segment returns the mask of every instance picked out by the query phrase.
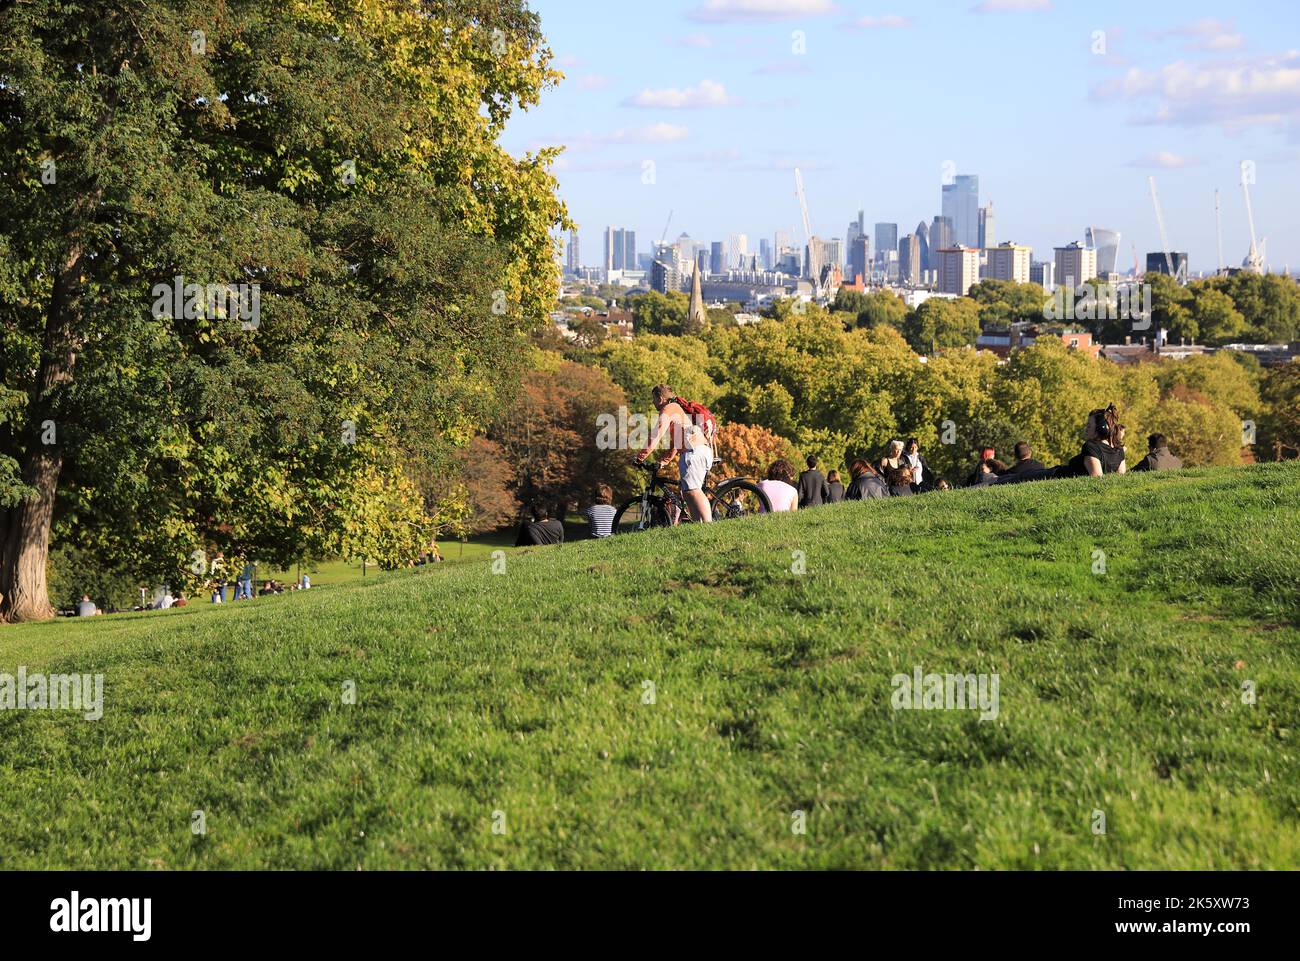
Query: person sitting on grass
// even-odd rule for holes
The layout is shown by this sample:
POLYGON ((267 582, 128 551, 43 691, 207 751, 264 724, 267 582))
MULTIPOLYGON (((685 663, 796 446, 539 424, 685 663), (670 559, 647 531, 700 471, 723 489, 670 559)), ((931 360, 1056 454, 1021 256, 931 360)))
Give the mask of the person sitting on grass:
POLYGON ((565 533, 562 522, 552 518, 549 507, 541 501, 534 504, 532 511, 533 522, 522 525, 515 547, 558 545, 564 543, 565 533))
POLYGON ((831 470, 827 477, 827 484, 828 492, 827 503, 832 504, 842 503, 845 499, 846 495, 846 491, 838 470, 831 470))
POLYGON ((1016 444, 1015 449, 1016 463, 1005 472, 1003 476, 1014 476, 1044 470, 1045 466, 1033 458, 1033 450, 1029 444, 1023 441, 1016 444))
POLYGON ((1062 475, 1068 477, 1099 477, 1110 474, 1125 474, 1127 470, 1124 447, 1120 444, 1121 427, 1116 406, 1112 403, 1108 408, 1094 410, 1088 416, 1085 428, 1085 442, 1080 453, 1065 466, 1062 475))
POLYGON ((613 505, 613 491, 609 485, 602 484, 597 487, 594 503, 586 509, 584 513, 589 525, 589 534, 594 539, 604 539, 612 536, 613 531, 612 526, 616 514, 616 510, 613 505))
POLYGON ((1158 433, 1152 435, 1149 439, 1149 453, 1140 463, 1132 469, 1136 472, 1150 472, 1174 470, 1180 470, 1184 467, 1182 460, 1171 453, 1168 446, 1169 442, 1165 435, 1158 433))
POLYGON ((799 509, 799 491, 794 485, 795 478, 793 466, 786 459, 779 459, 770 466, 766 479, 758 484, 759 489, 766 495, 774 513, 795 511, 799 509))
POLYGON ((913 477, 913 488, 915 493, 921 493, 929 491, 933 486, 933 479, 931 470, 925 459, 920 453, 919 440, 914 437, 907 440, 903 455, 903 464, 911 469, 913 477))
POLYGON ((913 496, 917 493, 914 487, 914 477, 912 469, 904 464, 903 466, 890 470, 887 474, 890 497, 902 497, 913 496))
POLYGON ((980 479, 978 486, 984 487, 998 483, 1003 476, 1009 474, 1009 468, 1002 462, 994 458, 983 461, 979 467, 980 479))
POLYGON ((940 478, 937 482, 934 489, 937 492, 946 492, 952 490, 951 484, 945 479, 940 478))
POLYGON ((798 485, 799 498, 798 505, 800 509, 821 506, 827 502, 829 493, 827 478, 820 472, 818 458, 810 455, 806 460, 808 469, 799 476, 798 485))
POLYGON ((872 467, 863 459, 857 459, 850 466, 852 481, 846 494, 846 500, 861 501, 887 498, 889 494, 888 486, 872 467))
POLYGON ((890 470, 895 470, 905 465, 904 459, 905 445, 901 440, 891 441, 886 457, 882 459, 877 468, 878 473, 888 479, 890 470))
POLYGON ((983 486, 986 473, 984 466, 987 462, 996 458, 996 452, 994 448, 988 447, 981 448, 979 459, 971 475, 967 478, 964 486, 969 487, 983 486))

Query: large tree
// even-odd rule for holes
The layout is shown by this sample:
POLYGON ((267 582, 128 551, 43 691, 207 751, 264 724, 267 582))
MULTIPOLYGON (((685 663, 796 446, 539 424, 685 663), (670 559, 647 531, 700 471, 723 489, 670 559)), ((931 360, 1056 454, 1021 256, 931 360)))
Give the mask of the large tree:
POLYGON ((519 0, 449 0, 421 3, 321 0, 287 3, 33 0, 0 11, 0 537, 0 620, 50 617, 45 571, 51 528, 105 551, 135 551, 142 573, 167 575, 207 548, 280 560, 318 545, 355 541, 357 517, 379 510, 400 524, 415 496, 405 477, 443 462, 494 415, 514 372, 515 345, 555 298, 551 228, 569 224, 549 170, 552 152, 512 159, 497 143, 507 118, 555 79, 536 16, 519 0), (225 285, 244 285, 242 301, 226 301, 225 285))

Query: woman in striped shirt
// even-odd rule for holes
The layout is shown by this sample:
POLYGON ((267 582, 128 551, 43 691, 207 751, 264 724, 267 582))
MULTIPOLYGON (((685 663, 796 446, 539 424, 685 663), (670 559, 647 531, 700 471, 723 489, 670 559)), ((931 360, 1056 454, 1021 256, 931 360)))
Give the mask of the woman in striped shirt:
POLYGON ((595 503, 586 509, 584 513, 588 521, 590 536, 595 539, 603 539, 612 536, 613 530, 613 523, 616 513, 613 503, 613 490, 607 485, 600 485, 596 492, 595 503))

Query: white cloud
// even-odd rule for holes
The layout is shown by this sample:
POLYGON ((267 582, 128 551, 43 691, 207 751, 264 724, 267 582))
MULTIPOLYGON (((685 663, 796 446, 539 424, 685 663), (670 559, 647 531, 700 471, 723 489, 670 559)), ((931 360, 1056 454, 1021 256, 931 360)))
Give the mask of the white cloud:
POLYGON ((899 15, 874 16, 868 15, 860 18, 853 22, 852 26, 859 29, 894 29, 907 28, 913 25, 911 18, 899 15))
POLYGON ((609 134, 597 135, 586 133, 570 139, 593 144, 654 144, 679 142, 686 139, 689 134, 688 128, 667 123, 659 123, 646 126, 631 128, 621 128, 609 134))
POLYGON ((1166 150, 1162 150, 1142 156, 1127 165, 1133 167, 1153 168, 1171 170, 1180 169, 1195 165, 1196 161, 1190 160, 1178 154, 1166 150))
POLYGON ((805 17, 822 16, 835 13, 838 9, 833 0, 706 0, 688 14, 689 19, 699 22, 718 23, 745 23, 768 22, 805 17))
POLYGON ((1219 126, 1231 130, 1260 125, 1300 127, 1300 52, 1293 51, 1283 56, 1231 62, 1195 63, 1180 60, 1153 71, 1131 68, 1121 75, 1094 88, 1091 95, 1098 101, 1127 101, 1149 105, 1146 113, 1138 116, 1135 123, 1181 126, 1219 126))
POLYGON ((972 9, 975 13, 1023 12, 1052 10, 1053 6, 1051 0, 986 0, 972 9))
POLYGON ((624 105, 642 108, 679 110, 686 109, 719 108, 738 105, 739 101, 728 94, 724 85, 713 80, 705 79, 694 87, 680 88, 668 88, 656 90, 646 89, 625 100, 624 105))
POLYGON ((1240 49, 1244 44, 1244 37, 1235 31, 1233 24, 1212 18, 1204 18, 1189 25, 1172 29, 1154 34, 1157 38, 1180 37, 1186 40, 1187 49, 1219 52, 1240 49))

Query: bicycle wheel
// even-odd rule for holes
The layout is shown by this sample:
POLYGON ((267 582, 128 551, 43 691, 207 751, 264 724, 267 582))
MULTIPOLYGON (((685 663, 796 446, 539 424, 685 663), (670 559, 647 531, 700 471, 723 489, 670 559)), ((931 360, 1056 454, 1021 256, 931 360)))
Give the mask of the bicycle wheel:
POLYGON ((755 484, 740 480, 730 480, 719 485, 711 498, 713 517, 715 521, 734 519, 771 512, 771 505, 769 499, 755 484))
POLYGON ((620 508, 614 518, 612 529, 615 535, 640 532, 654 527, 666 526, 663 515, 662 502, 657 498, 651 498, 648 512, 643 510, 642 498, 637 497, 628 500, 620 508))

